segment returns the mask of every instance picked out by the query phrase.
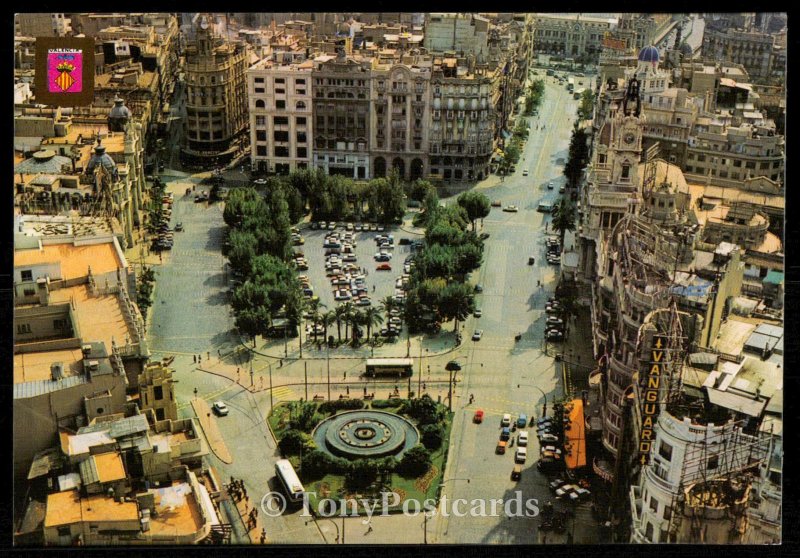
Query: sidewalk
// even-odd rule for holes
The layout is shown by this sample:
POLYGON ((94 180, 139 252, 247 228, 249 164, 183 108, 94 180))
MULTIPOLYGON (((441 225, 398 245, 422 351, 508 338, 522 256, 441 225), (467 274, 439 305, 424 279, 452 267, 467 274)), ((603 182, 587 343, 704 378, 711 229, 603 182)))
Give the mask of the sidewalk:
POLYGON ((216 422, 216 418, 212 413, 211 409, 205 399, 196 397, 191 400, 191 404, 205 435, 207 441, 212 452, 224 463, 229 464, 233 462, 233 459, 216 422))
POLYGON ((235 506, 249 539, 252 544, 268 544, 269 541, 266 534, 266 530, 262 522, 259 514, 257 501, 251 501, 247 492, 247 488, 243 480, 231 477, 230 482, 224 485, 229 499, 235 506))

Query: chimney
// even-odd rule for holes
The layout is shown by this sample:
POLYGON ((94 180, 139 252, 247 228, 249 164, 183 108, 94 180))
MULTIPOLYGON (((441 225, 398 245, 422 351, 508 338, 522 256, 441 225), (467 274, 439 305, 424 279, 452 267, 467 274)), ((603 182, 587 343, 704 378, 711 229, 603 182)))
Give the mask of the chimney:
POLYGON ((51 376, 52 380, 57 381, 63 379, 63 362, 56 362, 51 365, 51 376))
POLYGON ((81 348, 83 357, 84 359, 88 358, 91 353, 92 349, 92 348, 91 344, 83 344, 81 348))

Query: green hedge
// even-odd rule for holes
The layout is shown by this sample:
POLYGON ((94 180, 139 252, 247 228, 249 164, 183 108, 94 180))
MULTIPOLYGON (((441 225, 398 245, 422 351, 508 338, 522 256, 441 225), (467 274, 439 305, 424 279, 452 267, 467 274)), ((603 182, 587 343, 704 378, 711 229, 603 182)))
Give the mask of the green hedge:
POLYGON ((331 414, 340 410, 356 410, 364 408, 364 401, 359 399, 341 399, 339 400, 335 400, 322 403, 319 407, 319 412, 331 414))

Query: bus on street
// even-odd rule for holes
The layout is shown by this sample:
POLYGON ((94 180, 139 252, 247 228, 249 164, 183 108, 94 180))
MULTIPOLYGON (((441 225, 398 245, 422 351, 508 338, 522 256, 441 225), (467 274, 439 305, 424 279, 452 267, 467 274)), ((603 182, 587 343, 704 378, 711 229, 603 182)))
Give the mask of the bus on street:
POLYGON ((295 503, 299 503, 303 501, 304 492, 304 488, 299 479, 294 469, 289 460, 285 459, 281 459, 276 462, 275 467, 276 474, 286 494, 291 502, 295 503))
POLYGON ((410 358, 375 358, 366 360, 366 376, 375 377, 379 375, 393 375, 403 377, 411 376, 413 372, 413 360, 410 358))

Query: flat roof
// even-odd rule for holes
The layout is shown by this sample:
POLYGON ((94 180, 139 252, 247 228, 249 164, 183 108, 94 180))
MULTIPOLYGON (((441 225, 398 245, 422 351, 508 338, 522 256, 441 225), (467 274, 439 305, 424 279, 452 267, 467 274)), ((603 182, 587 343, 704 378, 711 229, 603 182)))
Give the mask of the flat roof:
POLYGON ((138 521, 139 517, 138 503, 134 502, 118 502, 105 495, 97 495, 81 498, 76 490, 65 491, 47 495, 47 508, 44 523, 45 528, 91 521, 101 522, 122 521, 138 521))
POLYGON ((124 316, 121 304, 116 294, 92 296, 88 286, 84 284, 73 287, 55 290, 50 293, 50 303, 54 304, 66 302, 74 302, 75 306, 73 312, 82 340, 104 342, 106 347, 110 348, 112 339, 120 346, 127 344, 126 337, 130 340, 133 336, 130 328, 124 316))
POLYGON ((190 534, 199 531, 205 525, 199 508, 200 504, 190 485, 185 482, 178 482, 169 487, 149 490, 155 495, 156 516, 151 515, 150 524, 150 532, 154 535, 161 535, 165 534, 176 535, 190 534))
POLYGON ((757 325, 734 318, 730 317, 725 322, 721 324, 714 348, 721 352, 733 355, 737 355, 741 353, 746 341, 755 329, 757 325))
POLYGON ((109 452, 101 454, 95 455, 91 458, 94 460, 99 482, 104 483, 126 478, 126 475, 121 456, 118 452, 109 452))
POLYGON ((126 266, 124 261, 120 259, 113 242, 106 242, 99 244, 77 246, 70 242, 66 243, 43 245, 41 249, 15 250, 14 255, 14 268, 53 263, 60 263, 62 279, 68 280, 87 276, 90 266, 94 275, 104 274, 126 266))
POLYGON ((81 364, 83 357, 80 347, 55 351, 47 351, 15 354, 13 358, 13 384, 47 380, 51 380, 51 365, 58 362, 63 363, 63 378, 81 374, 83 370, 81 364))

